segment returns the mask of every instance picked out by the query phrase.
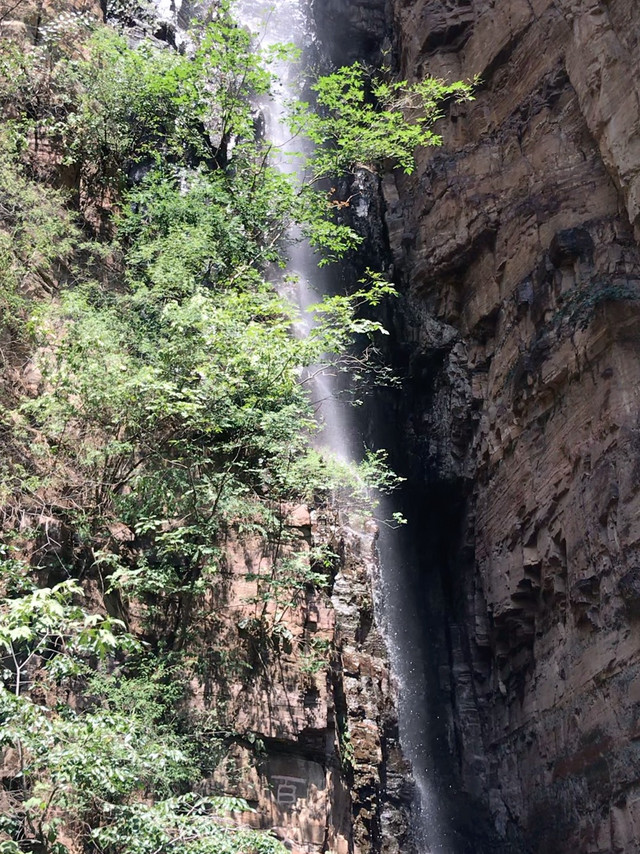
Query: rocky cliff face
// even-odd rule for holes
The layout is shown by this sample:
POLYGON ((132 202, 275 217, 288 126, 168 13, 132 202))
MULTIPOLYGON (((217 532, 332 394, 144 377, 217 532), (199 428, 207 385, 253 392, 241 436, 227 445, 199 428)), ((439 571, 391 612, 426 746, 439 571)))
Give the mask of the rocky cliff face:
MULTIPOLYGON (((409 478, 406 499, 413 546, 408 584, 424 617, 424 660, 433 720, 434 777, 450 814, 452 852, 632 852, 640 848, 640 509, 638 460, 640 453, 640 248, 640 25, 633 0, 366 0, 313 0, 321 31, 336 62, 376 55, 391 33, 404 76, 481 77, 474 103, 451 106, 441 126, 445 147, 422 153, 414 176, 385 179, 386 221, 403 299, 395 315, 395 358, 404 379, 402 394, 385 399, 386 440, 398 470, 409 478)), ((264 544, 229 539, 225 582, 209 602, 199 652, 212 666, 211 678, 191 685, 196 708, 223 708, 238 737, 229 763, 204 785, 244 795, 257 809, 250 820, 276 829, 294 853, 409 852, 406 808, 412 785, 398 747, 395 699, 381 638, 372 621, 371 586, 376 566, 374 532, 358 533, 330 512, 295 509, 286 523, 302 552, 326 543, 338 554, 330 599, 312 594, 288 617, 279 653, 266 663, 251 628, 257 590, 251 576, 264 544), (252 673, 236 676, 227 656, 243 646, 257 656, 252 673), (264 756, 256 764, 249 737, 264 742, 264 756)))
POLYGON ((350 527, 347 515, 328 509, 311 511, 304 506, 292 508, 286 524, 290 549, 307 561, 313 547, 330 547, 335 557, 330 588, 326 593, 307 591, 304 599, 284 608, 271 598, 265 602, 267 622, 276 628, 268 643, 258 629, 264 622, 257 578, 270 573, 270 551, 259 538, 232 537, 226 547, 227 574, 203 610, 209 616, 189 621, 200 630, 190 643, 209 675, 191 686, 194 708, 216 710, 222 726, 238 734, 229 756, 204 785, 209 790, 230 792, 247 800, 256 810, 245 818, 255 827, 272 829, 294 854, 394 852, 409 850, 407 809, 412 797, 411 778, 398 746, 395 695, 382 638, 373 623, 372 585, 377 566, 375 525, 350 527))
POLYGON ((633 0, 502 0, 395 0, 395 34, 401 73, 413 79, 428 73, 455 79, 481 75, 475 102, 451 107, 441 126, 445 147, 422 153, 416 174, 386 180, 389 232, 406 299, 397 319, 398 360, 406 375, 403 399, 396 401, 396 417, 405 445, 396 462, 409 477, 413 508, 421 505, 422 577, 416 588, 432 621, 432 700, 444 723, 435 744, 435 755, 457 768, 460 789, 487 805, 500 838, 519 852, 632 852, 640 847, 640 765, 638 717, 640 585, 638 452, 640 448, 640 253, 637 242, 640 231, 640 20, 633 0))

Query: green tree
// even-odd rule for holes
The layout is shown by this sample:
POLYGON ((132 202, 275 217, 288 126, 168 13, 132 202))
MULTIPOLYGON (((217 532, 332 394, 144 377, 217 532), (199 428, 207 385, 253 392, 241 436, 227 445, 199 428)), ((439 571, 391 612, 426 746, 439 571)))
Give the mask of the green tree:
POLYGON ((144 659, 135 664, 139 676, 113 669, 115 652, 141 653, 140 645, 125 632, 120 621, 88 614, 71 601, 83 594, 76 582, 68 581, 51 588, 37 588, 28 594, 7 600, 0 611, 0 648, 4 650, 5 684, 0 683, 0 749, 15 749, 17 760, 0 825, 0 850, 5 854, 27 850, 66 854, 68 837, 83 839, 89 830, 103 850, 142 852, 159 850, 206 852, 214 850, 241 852, 244 845, 272 854, 283 850, 269 835, 233 829, 224 818, 225 812, 249 809, 242 799, 212 798, 176 794, 199 779, 197 757, 202 746, 182 726, 175 704, 182 699, 185 674, 181 668, 166 669, 161 659, 144 659), (33 698, 51 690, 56 683, 76 684, 79 677, 87 680, 84 708, 79 711, 66 707, 48 708, 33 698), (109 665, 104 673, 91 677, 90 661, 95 658, 109 665), (141 798, 154 797, 153 805, 136 803, 141 798))
POLYGON ((357 167, 376 169, 386 164, 408 173, 413 172, 415 150, 419 147, 441 145, 442 139, 433 130, 434 123, 443 115, 443 103, 449 99, 466 100, 472 99, 472 84, 457 81, 450 83, 432 77, 410 84, 405 80, 393 80, 389 73, 383 74, 356 62, 321 78, 311 87, 315 93, 315 104, 302 103, 293 106, 292 121, 294 131, 306 134, 316 145, 310 160, 310 183, 353 171, 357 167))

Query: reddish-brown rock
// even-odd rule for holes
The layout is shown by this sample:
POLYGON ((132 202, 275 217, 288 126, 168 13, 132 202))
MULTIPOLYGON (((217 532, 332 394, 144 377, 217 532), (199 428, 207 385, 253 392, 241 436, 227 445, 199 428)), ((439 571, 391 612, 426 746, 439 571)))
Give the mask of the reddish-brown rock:
POLYGON ((257 811, 244 817, 252 826, 273 829, 294 854, 393 852, 408 833, 406 814, 412 786, 397 786, 397 779, 408 770, 397 748, 395 694, 381 637, 373 624, 371 585, 376 568, 375 527, 368 531, 352 528, 332 510, 311 511, 304 505, 289 508, 281 560, 296 551, 299 560, 309 560, 311 546, 330 546, 337 560, 325 592, 309 589, 296 595, 260 581, 272 578, 274 547, 255 536, 230 535, 225 546, 226 572, 207 595, 207 604, 191 617, 190 647, 200 663, 201 676, 190 685, 192 709, 215 714, 218 726, 237 735, 231 751, 203 789, 230 793, 246 799, 257 811))
POLYGON ((445 591, 435 605, 443 632, 432 653, 445 670, 453 669, 453 708, 448 677, 435 690, 448 718, 452 765, 458 764, 463 788, 489 805, 500 837, 533 852, 631 852, 640 849, 640 760, 637 717, 640 664, 640 480, 640 302, 640 17, 634 0, 451 0, 396 0, 396 33, 402 73, 408 76, 482 77, 473 103, 451 106, 439 129, 445 140, 443 149, 421 152, 415 175, 386 179, 389 230, 407 301, 397 329, 410 372, 399 414, 409 449, 404 465, 436 520, 446 518, 434 495, 462 507, 450 528, 445 560, 425 554, 425 589, 445 591))

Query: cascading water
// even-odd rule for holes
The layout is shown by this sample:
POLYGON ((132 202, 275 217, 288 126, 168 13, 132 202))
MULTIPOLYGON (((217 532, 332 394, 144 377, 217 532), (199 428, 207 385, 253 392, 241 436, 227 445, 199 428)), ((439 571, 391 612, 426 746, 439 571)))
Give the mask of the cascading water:
MULTIPOLYGON (((387 643, 392 671, 398 685, 400 739, 404 754, 412 765, 418 796, 413 818, 414 847, 422 854, 453 854, 441 814, 430 762, 429 710, 426 704, 427 688, 421 656, 423 646, 421 619, 409 579, 411 568, 403 555, 399 532, 383 525, 379 539, 381 573, 376 594, 376 612, 387 643)), ((241 23, 252 31, 262 48, 278 42, 292 43, 302 51, 314 41, 306 0, 282 0, 275 6, 264 0, 238 0, 235 13, 241 23)), ((359 431, 351 407, 337 397, 334 378, 329 373, 321 371, 314 376, 312 394, 322 426, 321 444, 342 460, 354 460, 359 431)), ((265 121, 265 136, 273 147, 273 160, 283 171, 300 174, 295 152, 305 153, 305 141, 291 138, 284 119, 286 101, 296 97, 297 76, 300 70, 284 62, 274 69, 280 82, 273 99, 260 105, 265 121)), ((303 312, 328 290, 327 274, 318 268, 317 257, 306 241, 298 241, 291 249, 286 276, 297 283, 296 299, 303 312)), ((392 518, 392 508, 384 502, 380 506, 382 518, 392 518)))
MULTIPOLYGON (((263 101, 259 106, 265 123, 265 136, 272 148, 272 162, 285 172, 296 175, 300 181, 304 180, 304 166, 300 163, 309 152, 311 143, 303 137, 292 137, 285 120, 286 103, 299 96, 300 65, 290 61, 276 60, 273 65, 274 74, 279 81, 274 90, 272 99, 263 101)), ((277 6, 263 0, 238 0, 235 9, 237 19, 256 35, 260 48, 267 48, 276 44, 292 44, 303 53, 313 42, 313 34, 310 29, 310 15, 304 0, 280 0, 277 6)), ((340 401, 334 392, 333 378, 328 370, 311 371, 311 394, 318 417, 322 424, 322 445, 345 461, 353 458, 350 437, 354 429, 348 417, 346 404, 340 401)), ((299 240, 293 243, 290 249, 285 279, 295 282, 294 300, 301 310, 301 332, 307 332, 313 323, 313 317, 307 310, 321 299, 326 290, 326 277, 317 264, 317 257, 307 241, 299 240)))
MULTIPOLYGON (((435 770, 432 764, 431 717, 433 713, 428 704, 429 693, 424 663, 424 633, 420 603, 415 594, 416 584, 413 575, 415 568, 404 547, 403 532, 388 527, 382 523, 379 537, 380 576, 375 592, 377 617, 386 642, 392 671, 398 686, 398 713, 401 744, 404 756, 411 764, 418 796, 414 811, 413 834, 418 851, 433 854, 453 854, 453 846, 447 825, 442 799, 435 783, 435 770)), ((380 506, 381 518, 391 518, 393 509, 385 498, 380 506)))

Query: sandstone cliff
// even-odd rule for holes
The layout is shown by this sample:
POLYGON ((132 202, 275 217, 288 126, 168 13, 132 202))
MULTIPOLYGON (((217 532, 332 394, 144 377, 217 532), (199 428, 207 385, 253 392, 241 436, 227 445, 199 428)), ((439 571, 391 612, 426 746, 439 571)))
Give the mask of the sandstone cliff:
POLYGON ((266 602, 271 620, 276 620, 282 637, 278 648, 264 642, 258 631, 260 579, 271 572, 271 551, 259 537, 231 537, 226 548, 227 575, 211 594, 202 612, 188 618, 195 633, 190 646, 203 664, 206 675, 191 685, 193 708, 216 710, 220 723, 239 736, 226 759, 203 785, 206 790, 231 792, 246 799, 256 810, 245 818, 255 827, 273 830, 294 854, 318 854, 328 850, 340 854, 409 850, 407 808, 413 791, 398 744, 395 695, 382 638, 373 623, 371 588, 376 570, 375 525, 349 527, 347 516, 326 508, 310 512, 305 505, 293 508, 286 519, 291 548, 304 560, 314 547, 330 547, 335 557, 328 592, 307 590, 304 600, 282 609, 271 599, 266 602))
POLYGON ((500 838, 521 852, 632 852, 640 847, 638 705, 640 585, 638 465, 640 397, 639 323, 640 229, 640 18, 633 0, 507 0, 497 3, 486 0, 396 0, 393 11, 399 67, 410 79, 429 73, 457 79, 481 75, 475 103, 452 106, 440 127, 445 147, 423 153, 413 177, 392 176, 386 180, 387 219, 395 261, 406 298, 397 320, 397 359, 406 374, 403 399, 396 401, 398 426, 407 443, 396 463, 410 479, 414 507, 421 503, 419 563, 423 574, 415 584, 432 625, 429 638, 434 710, 445 720, 433 746, 444 767, 456 767, 460 788, 489 807, 500 838))
MULTIPOLYGON (((395 313, 394 357, 403 378, 402 394, 385 397, 384 437, 399 471, 408 477, 406 500, 412 544, 406 592, 423 614, 422 654, 432 720, 433 777, 450 812, 450 849, 459 852, 632 852, 640 848, 640 688, 640 529, 638 517, 640 270, 640 115, 638 78, 640 22, 632 0, 423 0, 314 1, 321 33, 337 62, 373 55, 393 43, 400 72, 411 78, 428 73, 454 78, 481 75, 475 103, 451 107, 441 125, 445 147, 421 153, 416 174, 385 179, 386 222, 403 299, 395 313)), ((235 769, 202 784, 242 793, 258 809, 254 823, 276 828, 294 852, 409 851, 405 813, 412 786, 398 749, 393 690, 379 633, 373 624, 370 587, 376 564, 373 533, 357 533, 329 512, 298 509, 286 523, 303 550, 327 542, 338 555, 331 599, 311 594, 286 622, 292 646, 245 678, 193 682, 194 706, 224 706, 239 736, 232 757, 235 769), (263 763, 253 764, 247 734, 265 742, 263 763), (307 653, 328 650, 320 669, 307 653)), ((202 659, 252 643, 247 602, 257 593, 248 578, 263 546, 230 538, 227 575, 207 606, 212 631, 199 639, 202 659)))

